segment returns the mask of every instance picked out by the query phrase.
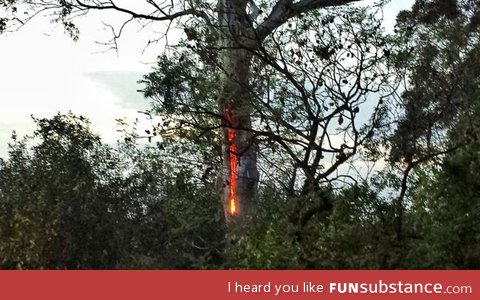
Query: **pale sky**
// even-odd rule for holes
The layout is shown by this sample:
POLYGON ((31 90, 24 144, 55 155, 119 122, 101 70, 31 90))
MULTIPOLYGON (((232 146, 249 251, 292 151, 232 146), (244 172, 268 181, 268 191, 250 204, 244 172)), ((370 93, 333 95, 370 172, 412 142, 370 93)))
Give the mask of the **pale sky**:
MULTIPOLYGON (((125 117, 133 120, 137 115, 137 111, 148 108, 148 101, 135 91, 141 87, 136 83, 142 75, 148 73, 163 47, 157 44, 144 50, 149 34, 148 30, 139 33, 133 29, 125 32, 119 43, 119 52, 98 53, 106 49, 95 41, 106 41, 111 37, 109 32, 103 29, 99 15, 91 15, 78 22, 81 33, 79 41, 74 42, 63 32, 63 28, 38 17, 17 32, 0 35, 0 157, 6 157, 8 143, 13 129, 20 136, 31 133, 35 127, 29 115, 37 117, 51 117, 58 112, 66 113, 70 110, 77 115, 83 115, 91 119, 94 132, 100 133, 105 142, 111 143, 120 137, 115 131, 115 119, 125 117)), ((392 29, 398 10, 410 7, 415 0, 393 0, 385 12, 385 26, 392 29)))

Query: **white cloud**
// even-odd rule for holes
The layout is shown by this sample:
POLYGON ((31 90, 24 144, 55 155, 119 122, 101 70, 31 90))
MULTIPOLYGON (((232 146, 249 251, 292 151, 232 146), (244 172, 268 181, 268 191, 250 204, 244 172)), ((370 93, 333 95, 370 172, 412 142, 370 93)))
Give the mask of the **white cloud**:
MULTIPOLYGON (((133 72, 140 74, 149 72, 150 66, 142 62, 149 61, 154 62, 156 56, 151 53, 142 54, 143 46, 138 43, 121 45, 118 57, 115 52, 101 53, 94 53, 105 49, 94 41, 107 40, 108 34, 94 28, 93 24, 83 27, 82 38, 76 43, 67 37, 61 28, 57 28, 45 20, 37 19, 19 31, 6 35, 0 35, 0 157, 6 157, 7 145, 13 129, 21 136, 30 132, 35 128, 30 115, 38 117, 50 117, 59 112, 65 113, 69 111, 89 117, 92 121, 93 130, 100 133, 107 142, 113 142, 116 138, 114 118, 128 117, 133 119, 137 110, 147 107, 144 101, 136 109, 124 103, 126 95, 131 98, 135 94, 137 78, 132 77, 130 83, 125 79, 115 86, 115 82, 110 84, 96 80, 87 74, 94 72, 105 72, 113 77, 118 72, 123 74, 133 72), (125 95, 121 93, 121 88, 134 90, 125 91, 125 95)), ((131 42, 136 42, 136 36, 124 37, 131 42)), ((141 96, 135 99, 141 101, 141 96)))

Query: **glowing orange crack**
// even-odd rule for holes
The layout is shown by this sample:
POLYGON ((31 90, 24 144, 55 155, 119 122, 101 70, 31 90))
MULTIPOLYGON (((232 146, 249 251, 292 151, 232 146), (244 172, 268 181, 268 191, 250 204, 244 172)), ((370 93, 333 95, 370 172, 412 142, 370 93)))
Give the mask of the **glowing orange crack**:
MULTIPOLYGON (((228 202, 227 204, 228 212, 232 217, 238 213, 239 206, 238 208, 237 191, 237 171, 238 167, 237 146, 235 143, 236 132, 233 128, 229 127, 227 129, 227 140, 229 144, 229 184, 230 187, 229 192, 228 202)), ((225 111, 225 116, 229 126, 233 126, 233 117, 232 112, 230 107, 227 107, 225 111)))

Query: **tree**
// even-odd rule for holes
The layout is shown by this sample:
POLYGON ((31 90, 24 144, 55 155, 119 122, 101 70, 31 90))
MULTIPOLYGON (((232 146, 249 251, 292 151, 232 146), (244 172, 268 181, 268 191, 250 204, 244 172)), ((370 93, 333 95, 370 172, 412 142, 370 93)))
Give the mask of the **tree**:
POLYGON ((478 2, 468 1, 417 1, 410 11, 401 12, 398 16, 397 33, 399 49, 395 54, 395 64, 404 70, 406 84, 401 99, 403 109, 388 143, 391 148, 389 159, 392 164, 397 165, 402 171, 400 195, 397 199, 397 234, 401 237, 402 225, 402 215, 406 204, 403 203, 410 185, 409 180, 411 174, 422 164, 441 163, 446 156, 470 147, 469 141, 476 138, 473 122, 475 102, 478 97, 478 73, 479 29, 478 25, 479 7, 478 2))
MULTIPOLYGON (((276 185, 290 196, 314 194, 334 181, 338 167, 357 155, 358 151, 381 125, 380 119, 387 106, 387 100, 395 89, 395 80, 388 63, 389 52, 388 39, 382 34, 380 22, 368 9, 353 8, 309 16, 286 25, 287 29, 272 34, 271 40, 263 43, 261 51, 251 50, 254 55, 249 90, 250 97, 249 104, 253 122, 248 130, 254 139, 259 166, 268 177, 273 179, 276 185)), ((144 78, 146 96, 155 99, 155 112, 164 115, 175 113, 174 125, 161 130, 176 130, 178 136, 191 136, 199 143, 206 143, 212 146, 208 151, 221 157, 226 153, 215 146, 219 137, 212 133, 218 126, 218 119, 225 120, 215 109, 218 97, 217 90, 213 88, 224 72, 215 59, 217 48, 213 48, 203 40, 193 43, 187 39, 174 57, 161 57, 155 71, 144 78)), ((228 187, 230 180, 221 179, 217 182, 228 187)), ((209 165, 211 160, 200 160, 209 165)))
MULTIPOLYGON (((191 113, 196 122, 206 116, 214 117, 215 121, 199 124, 203 132, 221 128, 223 143, 221 153, 223 168, 218 173, 218 191, 225 206, 227 221, 241 221, 248 215, 255 197, 259 180, 258 161, 264 144, 266 151, 273 152, 280 148, 282 152, 261 158, 272 163, 286 154, 293 162, 288 166, 292 184, 284 186, 291 192, 298 190, 298 178, 302 178, 301 193, 306 194, 316 191, 322 183, 328 183, 339 166, 355 156, 360 146, 374 132, 388 95, 392 93, 391 73, 385 67, 389 52, 381 35, 380 23, 363 9, 325 10, 359 1, 355 0, 321 0, 235 1, 231 0, 159 2, 148 0, 141 4, 122 6, 113 1, 51 1, 7 1, 2 3, 7 15, 2 18, 0 29, 19 27, 38 14, 50 14, 65 26, 66 31, 74 38, 78 37, 78 30, 72 21, 74 17, 96 10, 118 12, 130 17, 114 32, 113 45, 120 36, 124 27, 137 20, 142 25, 153 23, 165 23, 184 32, 185 39, 183 44, 189 51, 175 57, 180 66, 185 59, 194 64, 197 72, 214 71, 209 79, 218 80, 214 93, 202 94, 192 91, 213 101, 186 106, 174 101, 181 91, 174 73, 164 77, 160 83, 154 76, 146 78, 151 86, 161 87, 156 91, 150 91, 150 95, 157 93, 170 108, 183 109, 183 114, 191 113), (356 119, 361 107, 371 94, 379 94, 371 114, 370 125, 359 128, 356 119), (336 129, 343 133, 343 142, 333 143, 332 138, 336 129), (327 167, 326 157, 334 161, 327 167), (335 120, 340 128, 332 126, 335 120)), ((171 71, 170 60, 163 63, 171 71)), ((165 67, 161 72, 167 75, 165 67)))
MULTIPOLYGON (((403 166, 404 171, 398 208, 413 205, 412 214, 413 224, 417 229, 417 247, 410 253, 418 268, 478 268, 478 221, 478 188, 477 183, 478 172, 474 171, 478 162, 478 120, 480 36, 479 24, 480 8, 478 1, 454 1, 417 1, 411 10, 399 13, 397 31, 404 47, 399 56, 399 64, 405 67, 408 83, 402 97, 405 107, 405 111, 393 136, 390 160, 403 166), (416 179, 408 181, 408 176, 416 179), (410 203, 400 203, 409 199, 410 203), (410 172, 417 176, 409 176, 410 172)), ((398 233, 406 229, 399 226, 398 233)))

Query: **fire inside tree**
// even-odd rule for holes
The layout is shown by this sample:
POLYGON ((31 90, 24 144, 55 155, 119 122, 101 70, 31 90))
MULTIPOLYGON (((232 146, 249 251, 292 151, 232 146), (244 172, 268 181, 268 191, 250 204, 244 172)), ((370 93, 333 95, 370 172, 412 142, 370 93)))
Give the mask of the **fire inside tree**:
POLYGON ((227 211, 230 216, 234 216, 238 213, 239 209, 237 197, 237 180, 238 158, 238 151, 237 147, 235 143, 236 132, 234 128, 232 128, 233 121, 233 117, 232 112, 229 106, 225 111, 225 117, 228 123, 227 134, 228 147, 229 157, 229 193, 227 207, 227 211))

